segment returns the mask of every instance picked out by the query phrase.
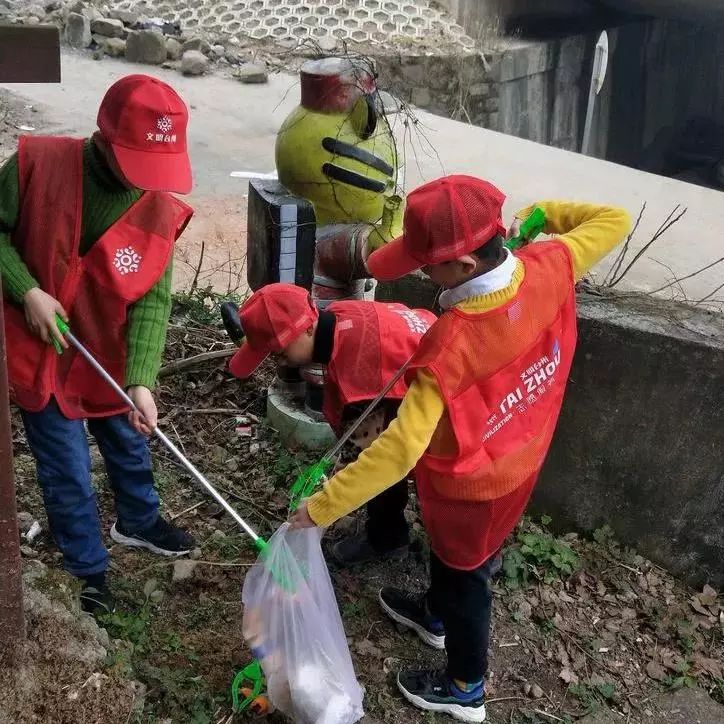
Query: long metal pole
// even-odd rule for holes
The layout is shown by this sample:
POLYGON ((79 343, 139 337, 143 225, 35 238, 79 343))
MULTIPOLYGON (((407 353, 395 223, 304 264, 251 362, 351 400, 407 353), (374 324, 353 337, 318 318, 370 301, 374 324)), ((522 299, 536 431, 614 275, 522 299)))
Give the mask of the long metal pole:
MULTIPOLYGON (((25 622, 23 608, 21 564, 15 489, 11 427, 10 421, 9 392, 6 359, 3 305, 0 301, 0 661, 11 661, 25 635, 25 622)), ((2 286, 0 280, 0 300, 2 299, 2 286)))
MULTIPOLYGON (((204 476, 188 459, 168 437, 157 426, 152 429, 156 436, 182 464, 187 470, 243 529, 252 539, 255 544, 259 547, 263 546, 263 540, 244 520, 204 476)), ((64 335, 98 373, 134 411, 138 412, 138 409, 132 400, 124 390, 90 353, 80 341, 68 330, 63 328, 64 335)))

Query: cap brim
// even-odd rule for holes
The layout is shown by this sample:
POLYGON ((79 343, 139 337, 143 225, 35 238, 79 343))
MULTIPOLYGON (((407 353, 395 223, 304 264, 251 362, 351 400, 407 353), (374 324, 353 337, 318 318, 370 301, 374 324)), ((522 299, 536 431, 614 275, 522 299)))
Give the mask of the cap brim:
POLYGON ((422 268, 425 264, 409 254, 404 245, 404 237, 399 237, 371 254, 366 261, 368 269, 374 278, 381 281, 392 281, 422 268))
POLYGON ((110 144, 119 166, 127 180, 137 188, 148 191, 162 191, 186 194, 191 191, 193 183, 189 157, 186 153, 175 153, 145 152, 114 144, 110 144))
POLYGON ((268 356, 270 352, 255 350, 248 343, 244 342, 240 348, 230 360, 228 367, 229 371, 237 378, 244 379, 249 378, 268 356))

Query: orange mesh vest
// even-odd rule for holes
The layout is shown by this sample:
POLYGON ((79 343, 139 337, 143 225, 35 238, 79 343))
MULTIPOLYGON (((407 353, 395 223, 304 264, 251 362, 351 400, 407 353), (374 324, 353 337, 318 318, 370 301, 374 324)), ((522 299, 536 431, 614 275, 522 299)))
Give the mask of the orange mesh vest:
MULTIPOLYGON (((42 290, 56 298, 69 313, 71 329, 122 387, 125 381, 127 309, 149 291, 163 275, 173 250, 173 245, 193 213, 189 207, 167 193, 147 192, 99 238, 82 258, 79 253, 82 210, 83 140, 53 137, 21 137, 18 152, 20 208, 17 226, 11 240, 42 290)), ((73 419, 108 416, 127 410, 110 386, 104 383, 83 357, 71 348, 59 357, 53 347, 44 343, 27 328, 22 309, 5 303, 5 329, 9 347, 8 368, 12 399, 22 408, 31 412, 43 409, 53 395, 65 417, 73 419)))
MULTIPOLYGON (((343 301, 330 304, 327 310, 335 315, 336 320, 332 355, 325 371, 323 413, 335 432, 340 433, 343 407, 356 402, 374 399, 415 352, 423 336, 437 318, 433 313, 425 310, 412 310, 401 304, 352 301, 343 301)), ((401 400, 408 388, 403 375, 387 394, 386 399, 401 400)))
POLYGON ((423 519, 436 555, 452 568, 474 569, 495 553, 523 514, 551 441, 560 410, 576 342, 575 290, 570 254, 561 241, 534 244, 517 254, 525 266, 525 276, 516 296, 503 306, 482 314, 467 314, 453 308, 442 315, 423 340, 408 373, 408 382, 419 369, 426 369, 435 376, 446 406, 431 443, 415 470, 423 519))

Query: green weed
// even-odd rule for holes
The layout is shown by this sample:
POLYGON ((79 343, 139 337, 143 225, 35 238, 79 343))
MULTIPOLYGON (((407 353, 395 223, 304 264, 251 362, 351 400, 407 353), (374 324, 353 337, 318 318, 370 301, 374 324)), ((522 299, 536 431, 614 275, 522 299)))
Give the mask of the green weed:
POLYGON ((512 588, 525 587, 533 574, 534 578, 549 584, 558 579, 570 577, 580 566, 579 556, 567 543, 556 538, 548 532, 520 532, 517 536, 517 545, 509 547, 504 553, 503 566, 507 587, 512 588))

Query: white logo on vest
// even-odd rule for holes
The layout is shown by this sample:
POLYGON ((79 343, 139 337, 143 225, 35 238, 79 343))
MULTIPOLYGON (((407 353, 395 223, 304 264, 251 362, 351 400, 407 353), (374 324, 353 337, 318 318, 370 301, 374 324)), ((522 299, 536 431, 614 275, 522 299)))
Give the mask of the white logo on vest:
POLYGON ((115 257, 113 262, 116 269, 122 276, 131 273, 138 272, 142 257, 134 250, 132 246, 127 246, 116 251, 115 257))

